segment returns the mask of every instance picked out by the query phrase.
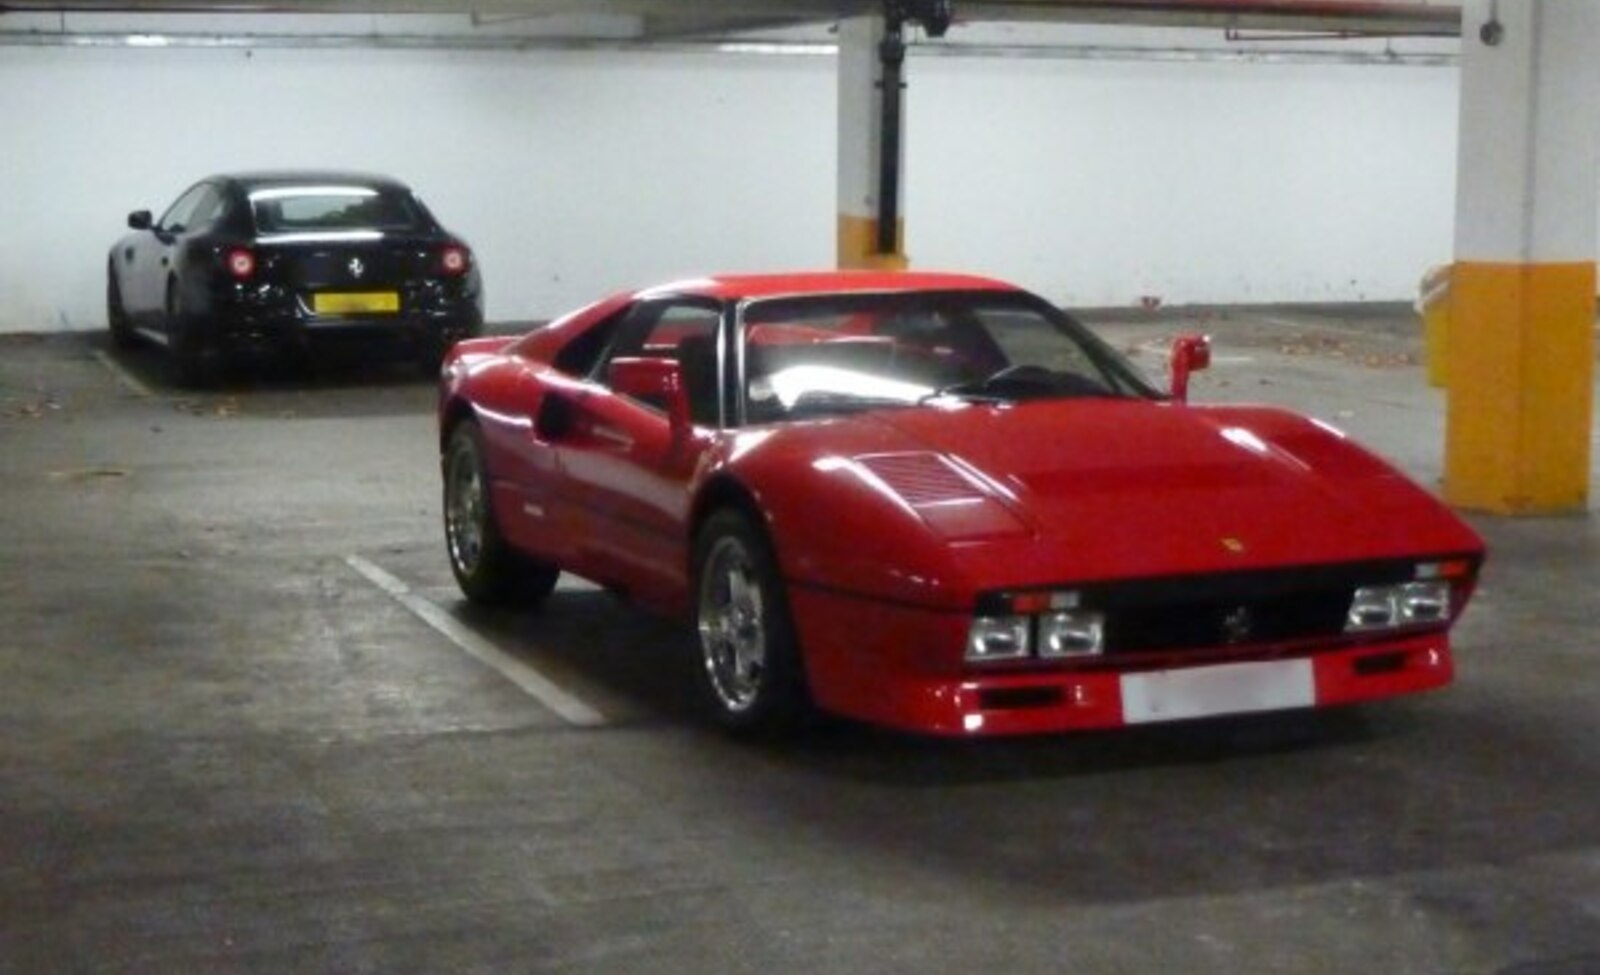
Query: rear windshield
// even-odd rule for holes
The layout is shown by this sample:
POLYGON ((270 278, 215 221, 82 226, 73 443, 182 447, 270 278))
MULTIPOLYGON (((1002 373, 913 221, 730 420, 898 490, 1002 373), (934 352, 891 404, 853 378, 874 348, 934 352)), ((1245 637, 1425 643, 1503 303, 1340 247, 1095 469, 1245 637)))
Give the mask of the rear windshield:
POLYGON ((424 212, 410 192, 353 185, 308 185, 264 188, 250 192, 249 197, 257 229, 262 234, 363 230, 421 230, 427 228, 424 212))

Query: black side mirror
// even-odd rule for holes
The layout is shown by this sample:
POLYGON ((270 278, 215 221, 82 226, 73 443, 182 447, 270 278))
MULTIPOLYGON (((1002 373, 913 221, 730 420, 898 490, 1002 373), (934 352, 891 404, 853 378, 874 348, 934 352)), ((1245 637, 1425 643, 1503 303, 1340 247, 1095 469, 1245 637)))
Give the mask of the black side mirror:
POLYGON ((128 226, 135 230, 147 230, 152 228, 153 224, 153 217, 151 211, 147 210, 139 210, 130 213, 127 218, 128 226))

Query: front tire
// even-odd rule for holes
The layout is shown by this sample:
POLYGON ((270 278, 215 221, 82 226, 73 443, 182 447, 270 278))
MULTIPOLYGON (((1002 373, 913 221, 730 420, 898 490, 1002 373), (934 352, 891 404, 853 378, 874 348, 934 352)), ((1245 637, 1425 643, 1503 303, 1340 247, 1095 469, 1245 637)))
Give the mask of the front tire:
POLYGON ((712 514, 696 537, 694 560, 696 586, 695 619, 700 651, 699 682, 709 714, 723 727, 743 734, 770 734, 791 729, 808 710, 809 702, 799 648, 774 554, 764 532, 754 520, 741 512, 729 510, 712 514))
POLYGON ((457 424, 450 435, 443 460, 443 511, 446 546, 451 568, 461 590, 473 602, 492 605, 510 604, 537 605, 553 590, 559 577, 559 568, 529 559, 509 547, 497 523, 490 496, 490 481, 482 434, 476 423, 469 420, 457 424))

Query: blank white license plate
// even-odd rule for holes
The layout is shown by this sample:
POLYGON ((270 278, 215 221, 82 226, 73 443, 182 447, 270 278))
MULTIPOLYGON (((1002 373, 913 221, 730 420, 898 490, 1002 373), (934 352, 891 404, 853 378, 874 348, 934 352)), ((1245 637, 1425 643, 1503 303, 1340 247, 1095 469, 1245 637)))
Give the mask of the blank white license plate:
POLYGON ((1146 723, 1208 716, 1313 706, 1315 699, 1313 669, 1309 659, 1224 664, 1202 667, 1121 675, 1120 679, 1124 718, 1127 723, 1146 723))

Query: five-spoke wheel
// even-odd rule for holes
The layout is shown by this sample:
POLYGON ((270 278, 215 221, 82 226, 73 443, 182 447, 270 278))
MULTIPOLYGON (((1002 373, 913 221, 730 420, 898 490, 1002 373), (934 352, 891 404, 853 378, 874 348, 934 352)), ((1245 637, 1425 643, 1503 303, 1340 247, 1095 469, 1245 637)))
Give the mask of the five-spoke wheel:
POLYGON ((740 512, 725 510, 712 515, 700 530, 695 548, 696 586, 696 623, 701 661, 702 688, 711 714, 723 725, 739 731, 776 731, 791 724, 805 709, 807 698, 803 671, 783 589, 770 546, 758 525, 740 512))
POLYGON ((463 593, 475 602, 537 604, 553 590, 559 576, 558 568, 531 560, 512 549, 502 535, 491 505, 487 464, 482 434, 475 422, 465 421, 457 424, 449 437, 443 461, 443 511, 446 545, 451 568, 463 593))

